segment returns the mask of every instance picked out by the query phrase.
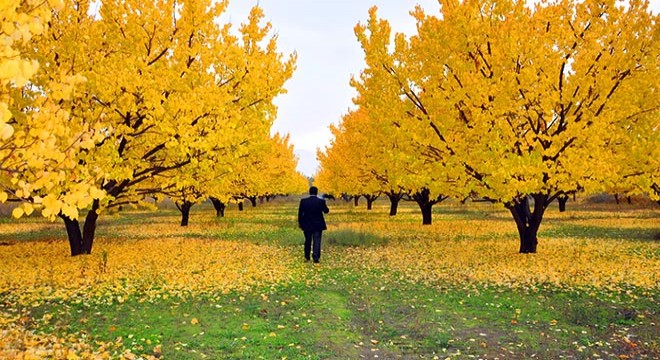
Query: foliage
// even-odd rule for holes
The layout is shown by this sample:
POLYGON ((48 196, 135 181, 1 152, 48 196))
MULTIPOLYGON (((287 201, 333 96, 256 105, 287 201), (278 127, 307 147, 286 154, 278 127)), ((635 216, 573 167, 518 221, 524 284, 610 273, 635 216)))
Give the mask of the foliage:
MULTIPOLYGON (((270 34, 271 24, 263 22, 264 14, 258 6, 252 9, 247 22, 240 26, 235 36, 230 24, 215 23, 227 6, 227 1, 136 1, 102 1, 97 12, 89 11, 90 2, 66 1, 63 7, 53 12, 51 26, 44 34, 25 44, 23 51, 43 64, 28 86, 16 97, 27 99, 44 97, 50 101, 57 101, 65 117, 47 117, 41 120, 44 124, 43 137, 55 136, 62 141, 52 142, 58 163, 67 164, 67 172, 57 171, 59 183, 45 179, 36 188, 21 176, 30 176, 30 171, 14 174, 12 192, 14 199, 40 204, 42 215, 52 220, 59 217, 63 218, 70 236, 72 255, 91 252, 96 220, 101 212, 108 207, 145 203, 145 197, 166 193, 182 201, 193 203, 200 201, 229 183, 222 177, 243 166, 239 159, 251 150, 246 145, 265 143, 277 111, 272 98, 284 92, 283 85, 294 71, 295 55, 285 59, 277 50, 277 37, 270 34), (78 223, 79 209, 89 209, 81 230, 78 223), (76 79, 76 84, 67 84, 66 79, 76 79), (36 197, 23 196, 34 192, 36 197)), ((37 174, 44 163, 36 157, 27 162, 37 174)), ((21 122, 22 129, 15 134, 27 134, 39 130, 21 122)), ((19 108, 26 112, 35 108, 24 104, 19 108)), ((27 204, 23 207, 29 213, 34 206, 27 204)), ((42 115, 42 107, 33 111, 42 115)), ((23 211, 14 213, 19 218, 23 211)))
POLYGON ((10 200, 27 202, 21 207, 15 208, 13 215, 17 217, 32 213, 37 206, 47 215, 57 213, 63 208, 71 214, 90 205, 93 199, 101 198, 104 194, 92 182, 79 182, 74 186, 70 186, 67 173, 78 166, 74 156, 83 146, 81 137, 90 136, 88 129, 76 127, 68 128, 64 125, 69 121, 69 112, 60 106, 62 101, 77 97, 74 89, 85 79, 70 73, 62 73, 49 81, 48 85, 54 92, 52 97, 35 90, 31 84, 44 67, 37 57, 28 50, 42 34, 49 31, 48 26, 51 20, 51 11, 57 11, 63 7, 62 1, 23 1, 10 0, 2 2, 0 10, 0 203, 10 200), (66 195, 60 191, 64 188, 70 189, 66 195))
POLYGON ((617 6, 615 1, 560 1, 528 7, 524 1, 442 1, 441 15, 427 15, 419 7, 412 13, 417 21, 417 33, 409 38, 396 33, 392 47, 389 23, 377 17, 376 8, 371 9, 368 22, 356 26, 356 34, 364 50, 367 66, 356 85, 359 92, 358 102, 373 119, 394 119, 416 146, 416 153, 431 162, 431 170, 418 175, 428 179, 437 178, 456 180, 457 191, 463 196, 476 195, 502 204, 509 209, 519 228, 521 252, 536 252, 537 234, 546 207, 559 196, 580 190, 590 192, 602 189, 602 183, 619 180, 618 165, 638 166, 648 190, 657 171, 654 161, 621 160, 622 154, 638 147, 633 153, 641 159, 657 147, 658 79, 658 55, 657 16, 648 12, 648 2, 632 1, 628 7, 617 6), (643 140, 636 135, 649 131, 652 135, 643 140))

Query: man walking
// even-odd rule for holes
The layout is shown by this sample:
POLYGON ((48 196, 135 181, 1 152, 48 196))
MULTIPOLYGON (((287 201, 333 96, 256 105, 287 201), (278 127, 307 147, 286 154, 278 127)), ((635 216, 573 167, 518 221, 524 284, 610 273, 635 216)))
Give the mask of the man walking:
POLYGON ((301 200, 298 212, 298 222, 299 226, 303 231, 305 239, 304 250, 305 260, 310 261, 310 251, 314 262, 319 264, 321 253, 321 245, 322 231, 327 229, 323 214, 329 212, 325 200, 318 197, 318 188, 313 186, 309 190, 310 196, 301 200))

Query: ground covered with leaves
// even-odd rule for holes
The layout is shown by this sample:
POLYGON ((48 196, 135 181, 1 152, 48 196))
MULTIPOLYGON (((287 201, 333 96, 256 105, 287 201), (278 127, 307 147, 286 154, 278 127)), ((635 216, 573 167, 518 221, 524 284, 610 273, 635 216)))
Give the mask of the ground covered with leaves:
POLYGON ((419 211, 411 204, 404 205, 397 216, 390 218, 385 201, 370 211, 341 201, 331 202, 320 267, 302 261, 302 236, 295 223, 296 202, 282 200, 239 211, 231 207, 224 218, 216 218, 208 203, 193 209, 190 227, 180 228, 177 210, 133 211, 102 215, 92 255, 70 257, 63 224, 36 218, 0 220, 0 358, 40 359, 119 358, 216 359, 530 359, 640 359, 660 358, 658 300, 660 293, 660 210, 656 207, 635 208, 628 205, 595 206, 570 203, 566 213, 549 210, 542 225, 538 254, 519 255, 516 227, 508 212, 492 205, 445 204, 434 209, 434 225, 422 226, 419 211))

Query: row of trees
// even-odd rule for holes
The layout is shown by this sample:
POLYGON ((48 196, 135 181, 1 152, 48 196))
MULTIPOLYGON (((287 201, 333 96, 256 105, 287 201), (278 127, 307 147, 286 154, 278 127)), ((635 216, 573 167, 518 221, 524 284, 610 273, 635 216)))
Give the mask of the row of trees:
POLYGON ((64 220, 73 255, 91 252, 97 219, 103 209, 129 204, 140 204, 147 198, 170 197, 183 212, 183 224, 192 205, 210 197, 222 202, 235 198, 304 191, 308 181, 295 170, 297 161, 287 137, 269 134, 277 110, 272 99, 285 92, 283 83, 291 77, 295 67, 295 54, 285 57, 277 51, 277 40, 259 7, 253 8, 246 22, 235 31, 230 24, 219 24, 218 19, 227 6, 227 1, 193 0, 104 0, 93 10, 87 0, 44 1, 12 0, 0 7, 1 32, 0 73, 2 77, 0 105, 0 202, 11 200, 23 203, 13 213, 16 218, 39 210, 44 217, 64 220), (79 223, 81 212, 85 220, 79 223))
POLYGON ((538 230, 549 203, 575 192, 611 191, 629 194, 645 194, 660 201, 660 32, 657 15, 650 14, 645 1, 631 0, 627 6, 617 6, 614 0, 557 1, 530 6, 524 1, 502 0, 442 0, 440 15, 427 15, 418 7, 412 13, 417 22, 417 33, 409 37, 399 34, 392 36, 389 22, 378 18, 376 8, 371 8, 368 23, 356 25, 355 31, 365 53, 366 68, 351 82, 357 91, 356 108, 343 116, 341 124, 331 127, 334 139, 329 148, 318 154, 322 167, 316 178, 320 186, 334 192, 355 195, 387 194, 394 208, 403 195, 414 199, 421 207, 425 224, 431 222, 431 206, 449 197, 464 199, 472 197, 501 204, 511 212, 520 236, 520 253, 536 253, 538 230))

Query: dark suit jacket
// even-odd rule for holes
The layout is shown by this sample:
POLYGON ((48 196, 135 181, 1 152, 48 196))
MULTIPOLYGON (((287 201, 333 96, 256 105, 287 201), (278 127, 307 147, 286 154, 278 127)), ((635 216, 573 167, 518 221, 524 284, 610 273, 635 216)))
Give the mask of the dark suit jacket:
POLYGON ((298 213, 298 219, 299 227, 304 231, 321 231, 327 229, 323 214, 330 212, 324 200, 315 196, 311 196, 301 200, 298 213))

